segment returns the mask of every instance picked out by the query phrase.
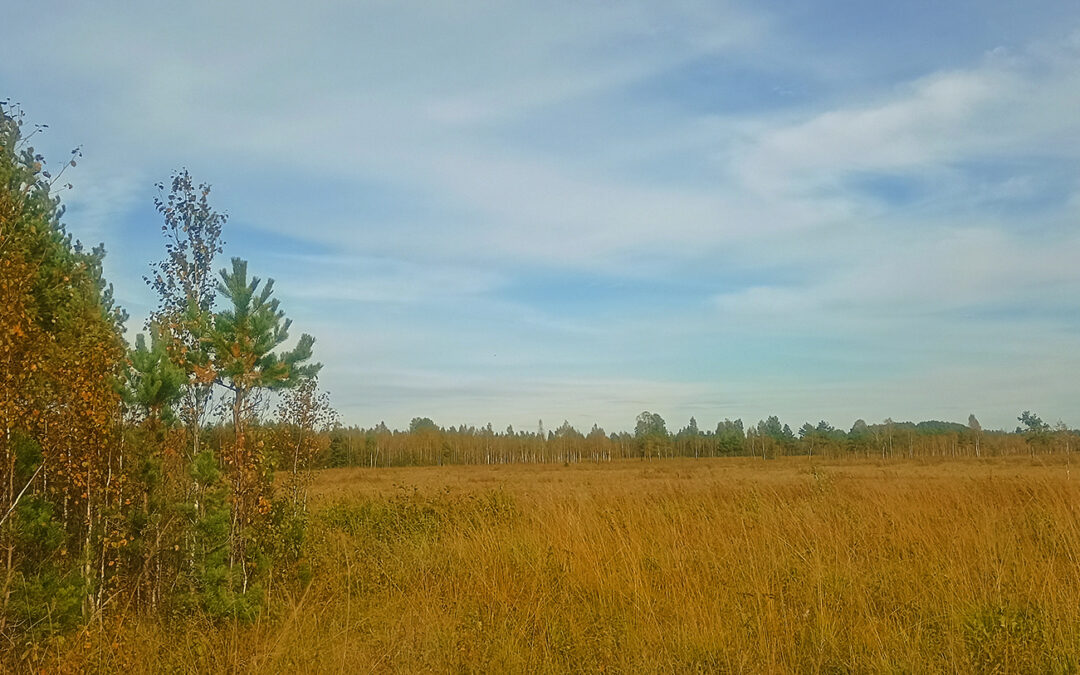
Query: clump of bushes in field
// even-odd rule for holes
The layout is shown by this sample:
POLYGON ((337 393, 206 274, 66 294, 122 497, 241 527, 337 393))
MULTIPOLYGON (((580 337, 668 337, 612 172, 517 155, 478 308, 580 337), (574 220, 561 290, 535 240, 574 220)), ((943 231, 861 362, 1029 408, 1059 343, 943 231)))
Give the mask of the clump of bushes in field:
POLYGON ((227 269, 215 270, 225 218, 209 205, 210 186, 195 184, 186 171, 177 172, 156 201, 166 253, 145 278, 160 300, 133 348, 124 341, 125 313, 117 307, 102 274, 103 247, 86 250, 63 227, 59 179, 80 157, 78 149, 55 171, 29 143, 42 127, 26 134, 21 109, 0 103, 0 633, 11 643, 66 632, 94 620, 136 613, 167 615, 195 611, 217 618, 252 618, 262 609, 267 592, 299 558, 308 515, 307 482, 314 457, 325 450, 325 431, 334 418, 325 395, 318 392, 311 336, 305 335, 288 347, 290 323, 273 295, 273 282, 249 276, 246 262, 236 257, 227 269), (270 393, 279 398, 275 416, 266 416, 270 393))

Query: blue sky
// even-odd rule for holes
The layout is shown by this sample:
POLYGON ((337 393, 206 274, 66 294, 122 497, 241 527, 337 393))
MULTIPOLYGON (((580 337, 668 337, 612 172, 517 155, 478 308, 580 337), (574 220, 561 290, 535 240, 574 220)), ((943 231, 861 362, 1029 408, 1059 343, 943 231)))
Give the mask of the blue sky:
POLYGON ((676 429, 694 415, 703 429, 726 417, 755 421, 773 413, 793 427, 823 418, 846 428, 856 419, 965 419, 974 411, 985 427, 1012 428, 1021 409, 1080 425, 1080 5, 1060 2, 754 3, 272 2, 254 3, 26 3, 6 9, 0 56, 0 96, 20 101, 32 121, 51 125, 36 146, 57 162, 80 144, 85 158, 72 173, 66 224, 83 241, 107 243, 107 272, 137 329, 154 301, 141 279, 161 253, 153 185, 181 166, 213 186, 214 205, 229 214, 226 254, 248 258, 253 273, 272 278, 295 331, 315 334, 324 383, 347 424, 405 426, 414 415, 443 423, 552 428, 565 419, 580 428, 626 429, 642 409, 659 412, 676 429))

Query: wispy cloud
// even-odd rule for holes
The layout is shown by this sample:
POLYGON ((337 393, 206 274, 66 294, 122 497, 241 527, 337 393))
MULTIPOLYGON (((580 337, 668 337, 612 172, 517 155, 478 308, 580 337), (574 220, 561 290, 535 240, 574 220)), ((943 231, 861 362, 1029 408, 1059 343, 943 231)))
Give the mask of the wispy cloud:
POLYGON ((925 414, 968 407, 993 410, 985 425, 1008 425, 1011 407, 1044 409, 1047 417, 1065 416, 1080 402, 1064 370, 1044 365, 1076 354, 1079 240, 1074 228, 1080 207, 1080 10, 1015 8, 996 3, 915 13, 842 11, 824 1, 807 9, 693 2, 544 5, 477 1, 443 8, 427 3, 204 3, 160 7, 111 2, 71 6, 44 17, 31 5, 10 11, 8 37, 0 47, 0 80, 54 131, 42 147, 54 157, 83 142, 87 160, 74 172, 68 222, 84 241, 104 240, 115 253, 107 269, 133 308, 153 304, 140 280, 142 262, 157 259, 151 183, 181 164, 215 185, 214 202, 230 212, 229 253, 251 257, 254 272, 274 279, 298 330, 317 333, 326 382, 354 421, 406 420, 414 414, 498 423, 543 415, 626 427, 640 408, 660 408, 673 418, 785 413, 793 417, 925 414), (950 42, 912 38, 947 25, 950 42))

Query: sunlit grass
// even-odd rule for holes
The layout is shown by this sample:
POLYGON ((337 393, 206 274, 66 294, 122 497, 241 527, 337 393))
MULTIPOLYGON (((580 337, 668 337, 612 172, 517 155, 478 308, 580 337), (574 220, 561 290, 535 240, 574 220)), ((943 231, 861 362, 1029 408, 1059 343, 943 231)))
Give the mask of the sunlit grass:
POLYGON ((629 461, 598 465, 461 467, 325 471, 315 480, 315 521, 309 540, 310 585, 271 591, 272 611, 251 626, 141 619, 90 629, 90 635, 47 647, 45 662, 66 667, 187 672, 941 672, 1076 672, 1080 652, 1080 487, 1065 456, 952 461, 822 462, 805 458, 629 461))

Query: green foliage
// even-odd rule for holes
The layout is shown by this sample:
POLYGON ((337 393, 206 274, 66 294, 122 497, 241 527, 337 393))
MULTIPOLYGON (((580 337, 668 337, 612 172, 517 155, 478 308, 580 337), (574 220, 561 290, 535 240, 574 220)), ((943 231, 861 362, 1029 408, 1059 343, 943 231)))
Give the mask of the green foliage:
POLYGON ((520 516, 518 505, 511 495, 501 490, 491 490, 474 494, 462 495, 440 494, 431 496, 405 491, 387 498, 376 498, 359 501, 352 500, 333 503, 317 512, 316 521, 320 527, 342 532, 363 540, 390 544, 404 540, 435 542, 447 528, 465 527, 483 530, 515 524, 520 516))
POLYGON ((782 425, 777 416, 773 415, 758 423, 758 432, 761 434, 779 442, 788 440, 789 436, 793 439, 793 435, 788 428, 785 432, 786 425, 782 425))
POLYGON ((666 438, 668 433, 664 419, 658 414, 644 411, 637 416, 634 436, 638 438, 653 437, 661 437, 666 438))
POLYGON ((336 430, 330 433, 330 438, 326 466, 338 468, 352 465, 351 441, 342 430, 336 430))
POLYGON ((745 433, 742 420, 738 419, 733 422, 730 420, 726 419, 718 423, 715 434, 719 453, 728 455, 739 454, 743 451, 745 439, 745 433))
POLYGON ((923 421, 913 425, 910 422, 894 424, 896 429, 905 429, 913 427, 920 433, 936 434, 947 433, 963 433, 969 430, 967 426, 959 423, 936 420, 931 420, 927 421, 923 421))
POLYGON ((37 639, 47 636, 71 631, 80 625, 83 619, 83 602, 86 596, 85 580, 75 567, 65 568, 52 565, 43 565, 32 571, 19 572, 13 580, 8 608, 10 621, 30 636, 37 639))
POLYGON ((288 564, 294 563, 301 558, 308 522, 307 512, 298 510, 287 500, 275 500, 258 534, 259 543, 263 552, 273 561, 288 564))
POLYGON ((194 460, 191 467, 191 476, 198 489, 187 509, 190 519, 191 572, 188 601, 215 618, 253 619, 261 606, 261 589, 255 584, 244 590, 239 571, 229 560, 229 544, 231 511, 228 499, 229 490, 212 452, 204 449, 194 460))
POLYGON ((1051 427, 1046 423, 1037 415, 1029 411, 1024 411, 1017 419, 1022 423, 1022 427, 1018 426, 1016 432, 1019 433, 1035 435, 1047 433, 1051 427))
POLYGON ((579 432, 566 420, 564 421, 553 433, 555 439, 566 439, 580 441, 585 437, 579 432))
POLYGON ((971 666, 976 673, 1037 673, 1070 672, 1076 667, 1068 668, 1066 658, 1055 649, 1051 642, 1048 629, 1042 615, 1036 608, 1003 603, 993 603, 973 610, 963 619, 963 634, 971 666))
POLYGON ((417 433, 427 431, 438 431, 440 430, 437 424, 429 418, 425 417, 415 417, 410 421, 409 428, 410 433, 417 433))
POLYGON ((42 447, 37 439, 28 434, 16 429, 11 432, 10 446, 15 459, 14 466, 14 476, 17 483, 23 484, 31 478, 36 470, 40 467, 44 457, 42 447))
POLYGON ((20 563, 17 567, 12 582, 7 619, 31 635, 39 637, 69 630, 77 626, 83 617, 82 604, 85 594, 85 582, 66 548, 67 538, 63 522, 57 515, 54 505, 42 497, 36 495, 20 502, 13 515, 16 550, 20 551, 20 563))
POLYGON ((56 516, 54 505, 42 496, 36 495, 21 501, 13 514, 16 547, 23 554, 26 571, 32 570, 38 563, 59 557, 66 541, 66 535, 63 524, 56 516))
POLYGON ((234 389, 250 390, 257 388, 282 389, 294 386, 303 379, 315 376, 321 367, 318 363, 305 364, 311 357, 314 338, 304 333, 293 349, 279 354, 274 351, 288 339, 291 320, 286 318, 277 299, 272 298, 274 280, 270 279, 263 285, 260 278, 247 276, 247 262, 239 258, 232 258, 232 271, 225 269, 220 271, 221 280, 217 288, 220 295, 229 303, 228 307, 214 315, 214 325, 207 338, 214 347, 216 369, 219 376, 229 381, 234 389))
POLYGON ((392 541, 407 537, 434 540, 442 529, 445 516, 445 505, 429 500, 421 500, 413 496, 397 496, 388 500, 371 500, 354 503, 343 502, 331 505, 320 511, 319 517, 326 526, 353 535, 380 541, 392 541))
POLYGON ((164 341, 156 327, 151 332, 151 343, 148 348, 144 334, 137 335, 135 349, 130 352, 131 367, 129 373, 129 401, 140 409, 146 418, 170 424, 177 420, 173 406, 183 397, 188 380, 186 372, 170 360, 164 341))

